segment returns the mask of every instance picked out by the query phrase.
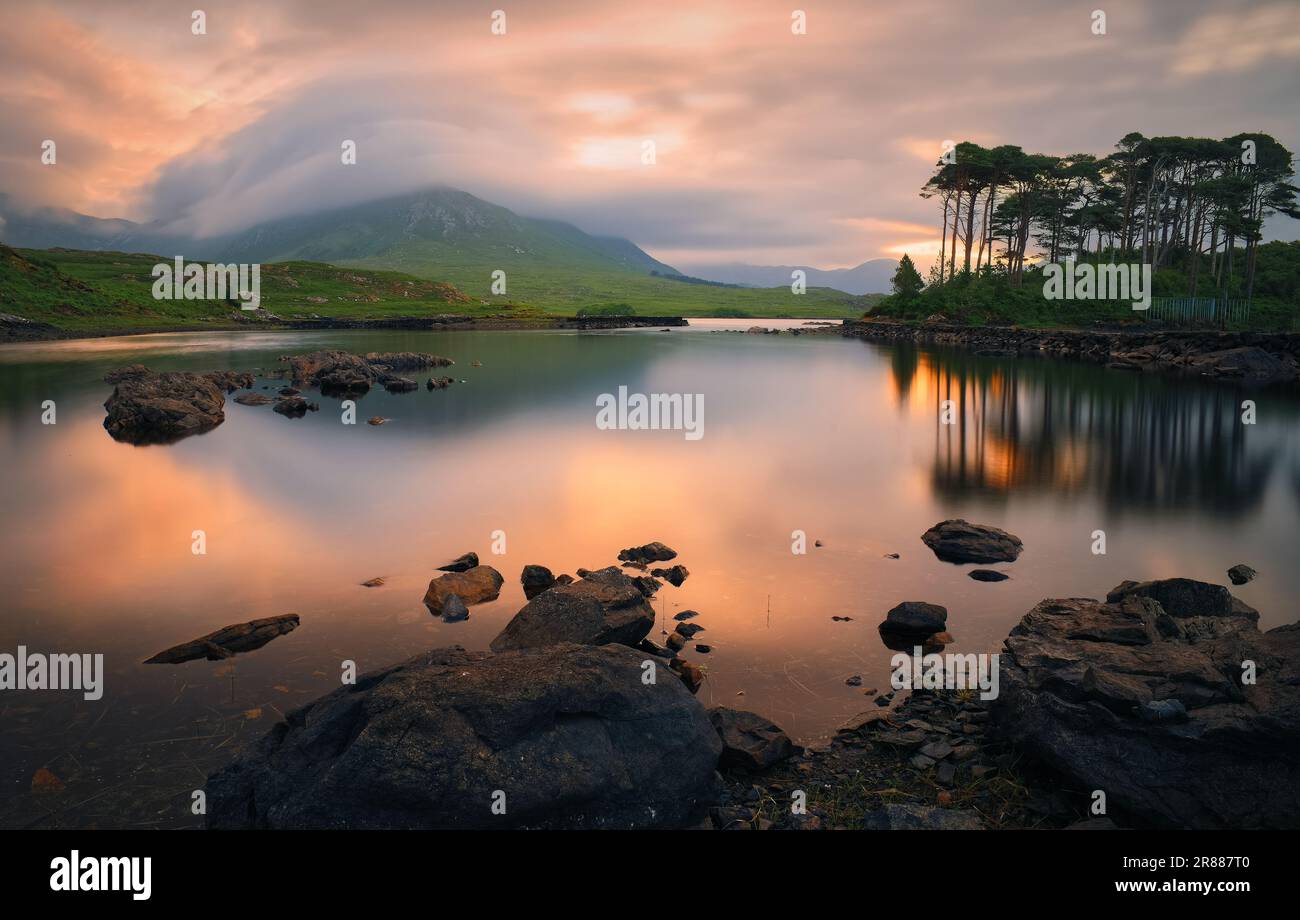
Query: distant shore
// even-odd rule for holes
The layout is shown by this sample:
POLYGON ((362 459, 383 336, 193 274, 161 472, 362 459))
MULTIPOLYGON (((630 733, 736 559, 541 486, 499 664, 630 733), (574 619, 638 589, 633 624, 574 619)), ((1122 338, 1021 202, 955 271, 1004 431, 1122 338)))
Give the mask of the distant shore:
POLYGON ((1091 329, 1036 329, 1013 326, 972 326, 935 322, 916 323, 869 318, 844 322, 841 335, 889 344, 903 342, 964 348, 980 355, 1011 357, 1035 355, 1100 364, 1112 369, 1145 372, 1170 372, 1254 385, 1300 384, 1300 332, 1147 331, 1091 329))
POLYGON ((367 319, 333 318, 260 320, 204 324, 166 324, 144 327, 108 327, 101 330, 65 330, 53 325, 8 315, 0 315, 0 343, 36 342, 173 333, 211 332, 250 332, 361 330, 403 330, 414 331, 471 330, 475 331, 553 329, 589 330, 688 326, 688 319, 678 316, 576 317, 556 316, 521 318, 446 314, 426 317, 394 317, 367 319))

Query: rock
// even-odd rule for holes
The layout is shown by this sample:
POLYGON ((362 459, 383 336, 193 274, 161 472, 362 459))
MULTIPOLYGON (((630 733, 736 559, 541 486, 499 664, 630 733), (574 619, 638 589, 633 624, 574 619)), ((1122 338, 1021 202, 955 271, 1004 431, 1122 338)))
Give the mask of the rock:
POLYGON ((927 755, 917 753, 910 758, 909 763, 918 770, 924 771, 928 770, 934 766, 936 761, 927 755))
POLYGON ((986 569, 976 569, 968 572, 968 576, 975 580, 983 582, 999 582, 1008 580, 1009 576, 999 571, 986 569))
POLYGON ((1259 617, 1258 612, 1232 596, 1225 586, 1181 578, 1172 578, 1145 582, 1125 581, 1108 593, 1106 603, 1117 603, 1130 596, 1150 598, 1158 602, 1165 613, 1176 618, 1203 617, 1244 617, 1256 622, 1259 617))
POLYGON ((847 616, 832 615, 831 620, 837 622, 851 622, 854 618, 847 616))
POLYGON ((1255 385, 1286 382, 1294 379, 1295 370, 1270 353, 1256 346, 1244 346, 1192 356, 1185 365, 1191 370, 1211 377, 1239 379, 1255 385))
POLYGON ((218 660, 231 657, 236 654, 256 650, 278 637, 294 630, 299 624, 299 616, 295 614, 286 614, 228 626, 186 643, 172 647, 149 658, 144 663, 179 663, 204 658, 218 660))
POLYGON ((681 650, 685 647, 687 640, 680 632, 675 631, 667 637, 666 644, 668 649, 675 652, 681 650))
POLYGON ((299 396, 285 397, 278 400, 273 407, 273 411, 291 418, 301 418, 309 411, 319 411, 319 405, 314 402, 310 402, 299 396))
POLYGON ((564 642, 590 645, 619 644, 634 646, 644 638, 654 624, 655 613, 633 581, 615 566, 594 572, 573 584, 554 587, 536 596, 523 607, 490 644, 493 651, 501 652, 514 649, 541 647, 564 642))
POLYGON ((941 646, 945 646, 951 644, 955 641, 948 631, 941 631, 930 636, 927 641, 927 644, 941 646))
POLYGON ((712 649, 710 645, 698 643, 694 646, 694 650, 698 653, 703 654, 707 654, 711 653, 712 649))
POLYGON ((378 353, 372 352, 365 355, 365 361, 378 372, 405 372, 422 370, 427 368, 452 366, 456 363, 450 359, 425 353, 404 352, 390 353, 378 353))
POLYGON ((369 587, 376 587, 384 585, 387 580, 383 577, 376 577, 361 583, 362 586, 369 587))
POLYGON ((942 760, 952 753, 953 749, 947 742, 941 741, 936 741, 925 744, 919 749, 919 753, 931 758, 936 761, 942 760))
POLYGON ((530 600, 539 594, 556 585, 556 579, 548 568, 538 565, 525 565, 521 574, 521 582, 526 598, 530 600))
POLYGON ((695 624, 682 622, 675 627, 675 631, 688 639, 692 638, 698 633, 704 631, 705 627, 695 624))
POLYGON ((889 611, 885 620, 877 627, 882 634, 890 633, 903 638, 912 637, 923 638, 944 630, 948 613, 945 607, 924 602, 908 601, 899 604, 889 611))
POLYGON ((938 764, 936 771, 936 782, 945 786, 950 786, 954 784, 956 776, 956 764, 946 761, 938 764))
POLYGON ((575 580, 573 576, 568 574, 562 574, 556 577, 555 582, 556 585, 561 585, 572 584, 575 580))
POLYGON ((139 445, 172 443, 186 437, 211 430, 224 421, 224 389, 208 375, 179 372, 156 373, 145 371, 120 378, 103 407, 108 411, 103 426, 115 440, 139 445))
POLYGON ((453 377, 430 377, 426 383, 426 388, 431 391, 435 389, 445 389, 455 382, 453 377))
POLYGON ((478 368, 483 366, 481 361, 475 360, 470 363, 472 367, 478 368))
POLYGON ((653 596, 662 585, 662 583, 651 577, 642 575, 636 576, 631 579, 643 596, 648 598, 653 596))
POLYGON ((698 612, 693 610, 687 609, 689 610, 684 610, 674 615, 674 620, 681 621, 688 620, 698 615, 698 612))
POLYGON ((863 681, 861 675, 853 675, 845 680, 845 685, 853 687, 860 687, 863 681))
POLYGON ((102 377, 105 383, 116 384, 129 379, 151 375, 155 373, 143 364, 132 364, 111 370, 102 377))
POLYGON ((628 828, 684 826, 703 814, 719 793, 715 772, 722 745, 703 708, 678 681, 641 682, 642 653, 619 646, 560 646, 495 655, 452 648, 429 651, 400 665, 368 674, 297 711, 206 782, 208 828, 628 828), (506 813, 494 815, 492 807, 498 789, 506 794, 506 813))
POLYGON ((766 719, 752 712, 721 707, 714 707, 708 711, 708 717, 722 742, 722 751, 718 766, 722 768, 740 767, 750 770, 762 770, 794 755, 799 750, 781 729, 766 719))
POLYGON ((618 557, 620 561, 631 561, 643 563, 672 560, 677 556, 676 552, 662 543, 656 541, 641 546, 628 548, 621 551, 618 557))
POLYGON ((286 386, 281 388, 277 391, 279 396, 295 396, 300 395, 300 390, 294 387, 286 386))
POLYGON ((225 370, 210 372, 203 375, 226 393, 231 393, 239 389, 251 389, 255 383, 255 378, 251 373, 225 370))
POLYGON ((1227 573, 1233 585, 1239 586, 1247 583, 1254 579, 1257 574, 1256 570, 1245 564, 1238 564, 1230 568, 1227 573))
POLYGON ((255 392, 248 392, 235 397, 233 401, 241 405, 254 406, 268 405, 274 401, 271 397, 255 392))
POLYGON ((893 559, 891 560, 896 560, 900 558, 900 554, 896 553, 891 553, 885 554, 884 558, 893 559))
POLYGON ((386 423, 388 419, 381 416, 373 416, 367 420, 367 424, 373 426, 380 426, 386 423))
POLYGON ((479 565, 479 558, 475 552, 469 552, 442 566, 437 567, 439 571, 454 572, 464 572, 479 565))
POLYGON ((870 830, 979 830, 984 827, 976 812, 969 810, 959 810, 920 805, 889 804, 864 816, 864 828, 870 830))
POLYGON ((678 587, 685 581, 689 574, 685 566, 678 564, 668 568, 656 568, 651 571, 651 575, 657 578, 662 578, 670 582, 673 586, 678 587))
POLYGON ((1123 583, 1105 602, 1084 598, 1042 600, 1010 633, 1000 663, 1000 695, 992 713, 997 734, 1089 789, 1105 789, 1112 804, 1157 826, 1201 828, 1296 827, 1300 821, 1300 669, 1300 623, 1260 633, 1255 625, 1258 615, 1218 586, 1182 579, 1123 583), (1256 663, 1256 683, 1242 685, 1243 662, 1256 663))
POLYGON ((490 566, 480 565, 462 572, 449 572, 431 580, 424 598, 424 604, 435 615, 443 614, 443 606, 450 596, 457 595, 462 602, 469 605, 495 600, 498 596, 504 580, 498 571, 490 566))
POLYGON ((391 374, 380 377, 379 381, 385 390, 392 393, 404 393, 414 391, 418 389, 418 383, 408 378, 391 374))
POLYGON ((1023 549, 1022 542, 1019 538, 998 528, 970 523, 961 519, 951 519, 936 524, 924 533, 921 538, 941 561, 953 563, 979 563, 1014 562, 1023 549))
POLYGON ((677 673, 691 694, 696 693, 702 684, 705 677, 703 669, 681 658, 672 658, 669 663, 670 669, 677 673))
POLYGON ((445 622, 458 622, 469 618, 469 610, 459 595, 453 593, 447 596, 442 604, 441 613, 445 622))

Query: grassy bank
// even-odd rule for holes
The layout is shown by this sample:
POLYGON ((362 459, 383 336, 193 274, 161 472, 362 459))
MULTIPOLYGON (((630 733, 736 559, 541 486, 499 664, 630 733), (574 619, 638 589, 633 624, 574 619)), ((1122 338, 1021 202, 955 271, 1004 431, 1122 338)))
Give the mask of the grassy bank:
MULTIPOLYGON (((631 273, 607 272, 575 279, 559 274, 532 273, 509 278, 510 298, 469 295, 454 283, 393 271, 301 261, 264 264, 261 268, 261 308, 287 320, 320 317, 363 320, 444 314, 507 318, 524 322, 560 315, 721 316, 767 318, 782 316, 839 318, 859 315, 873 300, 818 288, 797 296, 784 289, 759 290, 693 284, 631 273)), ((0 312, 44 323, 74 334, 171 328, 218 328, 247 320, 238 302, 215 300, 157 300, 152 295, 154 265, 171 259, 152 255, 70 250, 21 250, 0 246, 0 312)))

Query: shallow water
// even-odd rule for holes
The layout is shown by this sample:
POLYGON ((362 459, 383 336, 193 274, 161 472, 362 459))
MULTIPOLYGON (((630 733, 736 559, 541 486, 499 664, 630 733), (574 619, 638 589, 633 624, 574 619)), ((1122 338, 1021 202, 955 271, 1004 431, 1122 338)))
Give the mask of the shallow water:
POLYGON ((708 669, 700 699, 762 712, 804 741, 818 739, 873 703, 863 688, 888 689, 889 656, 874 627, 896 602, 920 599, 948 606, 953 651, 995 652, 1013 624, 1043 596, 1100 596, 1120 581, 1179 575, 1224 583, 1228 566, 1245 561, 1262 574, 1234 593, 1261 610, 1264 629, 1294 620, 1300 577, 1294 554, 1300 511, 1300 400, 1288 393, 1240 394, 1230 387, 1062 363, 877 346, 833 337, 722 334, 758 321, 731 321, 666 332, 243 333, 164 335, 0 347, 0 611, 0 650, 104 653, 107 673, 104 699, 90 703, 74 692, 0 692, 0 825, 194 826, 189 792, 284 713, 338 686, 341 661, 377 669, 439 644, 483 648, 524 602, 518 572, 530 562, 568 573, 615 563, 619 548, 662 539, 692 572, 681 589, 666 584, 654 600, 663 620, 692 607, 712 653, 686 655, 708 669), (322 410, 297 421, 228 400, 224 425, 169 447, 116 444, 102 428, 106 370, 137 361, 158 369, 275 369, 279 355, 321 348, 427 351, 456 359, 452 388, 396 396, 376 389, 358 402, 359 425, 341 425, 338 401, 318 397, 322 410), (981 584, 930 554, 919 535, 949 516, 1000 526, 1022 537, 1026 549, 1003 583, 981 584), (631 392, 704 393, 704 437, 688 441, 681 431, 609 431, 596 428, 596 397, 625 385, 631 392), (506 577, 501 597, 451 625, 430 617, 420 601, 435 566, 471 549, 506 577), (303 618, 299 630, 229 661, 143 666, 152 653, 232 623, 293 611, 303 618), (940 425, 938 403, 951 397, 961 409, 956 425, 940 425), (1240 425, 1241 399, 1257 400, 1258 424, 1240 425), (57 424, 41 424, 42 401, 56 401, 57 424), (193 530, 206 531, 207 555, 191 553, 193 530), (807 532, 807 554, 792 554, 792 531, 807 532), (1091 553, 1096 529, 1106 531, 1107 555, 1091 553), (491 553, 493 531, 505 531, 506 553, 491 553), (363 423, 372 414, 392 419, 380 428, 363 423))

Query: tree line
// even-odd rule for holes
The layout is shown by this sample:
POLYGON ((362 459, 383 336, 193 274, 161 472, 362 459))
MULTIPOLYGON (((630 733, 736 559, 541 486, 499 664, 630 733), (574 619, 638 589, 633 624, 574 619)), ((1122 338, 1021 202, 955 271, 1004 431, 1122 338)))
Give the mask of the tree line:
POLYGON ((1120 140, 1113 153, 1100 157, 1084 153, 1065 156, 1030 154, 1014 144, 987 148, 971 142, 960 142, 940 159, 920 195, 938 200, 942 210, 941 250, 931 278, 940 285, 966 272, 1004 271, 1015 287, 1023 280, 1027 259, 1135 261, 1184 271, 1192 296, 1199 287, 1229 292, 1236 271, 1245 272, 1240 286, 1246 298, 1253 295, 1257 250, 1264 220, 1277 212, 1300 220, 1292 153, 1268 134, 1246 133, 1220 140, 1190 137, 1146 137, 1134 131, 1120 140), (1244 266, 1233 265, 1239 247, 1244 247, 1244 266))

